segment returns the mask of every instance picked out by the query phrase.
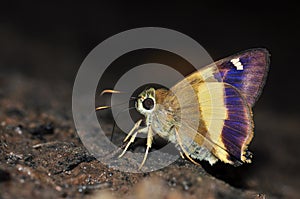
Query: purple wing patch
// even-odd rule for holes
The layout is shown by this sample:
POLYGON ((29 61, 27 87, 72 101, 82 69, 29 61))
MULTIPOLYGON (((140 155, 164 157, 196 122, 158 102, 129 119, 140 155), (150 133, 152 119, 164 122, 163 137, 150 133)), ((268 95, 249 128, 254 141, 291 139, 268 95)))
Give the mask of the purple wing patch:
POLYGON ((253 136, 253 126, 251 114, 251 111, 245 100, 241 95, 239 91, 234 87, 228 84, 225 84, 225 95, 224 99, 225 105, 227 109, 227 113, 228 117, 224 122, 224 124, 221 136, 222 136, 222 141, 229 155, 228 159, 238 164, 242 162, 249 161, 246 156, 247 152, 247 146, 251 140, 253 136))
POLYGON ((252 107, 256 101, 259 96, 264 85, 268 70, 269 60, 269 52, 265 49, 252 49, 230 57, 220 60, 216 64, 220 73, 214 76, 220 81, 222 81, 231 85, 238 89, 243 96, 246 100, 250 107, 252 107))

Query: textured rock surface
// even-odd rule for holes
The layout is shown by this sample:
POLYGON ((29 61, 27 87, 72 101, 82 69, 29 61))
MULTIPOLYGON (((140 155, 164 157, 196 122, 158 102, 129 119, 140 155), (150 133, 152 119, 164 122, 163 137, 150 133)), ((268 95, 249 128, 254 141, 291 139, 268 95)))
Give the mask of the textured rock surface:
MULTIPOLYGON (((255 155, 252 164, 236 168, 220 163, 213 167, 203 163, 203 167, 194 165, 186 160, 179 160, 165 168, 154 172, 137 174, 120 172, 107 167, 99 162, 87 152, 77 136, 71 115, 70 102, 70 87, 61 83, 58 89, 55 85, 48 84, 42 81, 37 81, 20 76, 1 77, 0 89, 1 93, 0 104, 1 108, 0 123, 0 198, 84 198, 179 198, 247 198, 296 198, 300 195, 296 188, 299 184, 296 171, 299 166, 298 156, 297 143, 298 135, 288 129, 300 127, 298 123, 292 120, 281 121, 280 126, 276 126, 276 117, 258 111, 256 118, 257 134, 251 147, 255 155), (268 132, 272 132, 272 137, 268 136, 268 132), (279 134, 284 130, 286 134, 279 134), (270 117, 275 118, 270 122, 270 117)), ((117 133, 115 139, 121 139, 123 133, 117 133)))

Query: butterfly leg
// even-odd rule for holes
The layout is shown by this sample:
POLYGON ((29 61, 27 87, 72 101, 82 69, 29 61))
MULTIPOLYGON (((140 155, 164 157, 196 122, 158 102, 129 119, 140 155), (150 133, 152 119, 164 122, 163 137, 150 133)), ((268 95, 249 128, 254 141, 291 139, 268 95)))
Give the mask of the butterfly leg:
POLYGON ((138 130, 134 133, 129 141, 126 146, 122 153, 118 156, 119 158, 123 156, 129 147, 131 143, 133 143, 135 139, 137 134, 141 132, 146 132, 147 127, 143 128, 138 130))
POLYGON ((141 119, 137 121, 134 126, 128 134, 123 141, 124 142, 126 142, 128 139, 133 133, 137 128, 139 128, 140 125, 142 121, 142 119, 141 119))
POLYGON ((182 159, 185 159, 184 155, 181 151, 179 152, 182 159))
POLYGON ((178 143, 182 151, 187 158, 193 163, 197 165, 199 165, 199 163, 198 163, 190 157, 188 152, 184 149, 182 142, 182 141, 176 128, 174 128, 176 135, 178 143))
POLYGON ((139 167, 139 171, 141 169, 145 162, 147 158, 150 147, 151 149, 153 138, 153 132, 151 127, 149 125, 148 129, 147 138, 147 142, 146 146, 147 146, 144 156, 143 160, 139 167))

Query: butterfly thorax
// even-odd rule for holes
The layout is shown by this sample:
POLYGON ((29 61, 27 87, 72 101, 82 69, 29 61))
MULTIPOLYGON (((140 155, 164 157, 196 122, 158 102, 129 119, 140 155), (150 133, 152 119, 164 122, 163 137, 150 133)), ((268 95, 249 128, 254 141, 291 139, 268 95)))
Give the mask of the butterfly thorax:
POLYGON ((179 104, 174 94, 170 90, 164 89, 155 89, 151 88, 146 90, 139 95, 139 98, 136 104, 136 108, 139 112, 145 116, 146 120, 146 125, 151 126, 152 130, 160 136, 170 141, 175 143, 176 141, 174 133, 172 130, 175 127, 180 124, 180 109, 179 104))
POLYGON ((174 143, 176 143, 175 135, 173 130, 179 126, 180 124, 180 106, 176 97, 170 90, 162 89, 157 89, 155 93, 156 105, 156 107, 153 112, 152 117, 152 125, 151 125, 154 131, 160 136, 174 143))
MULTIPOLYGON (((155 92, 155 107, 151 113, 145 114, 146 120, 146 124, 150 126, 154 132, 155 132, 161 137, 175 144, 175 145, 180 151, 184 150, 186 154, 191 156, 193 158, 203 160, 201 159, 206 159, 212 164, 218 160, 213 156, 209 150, 204 147, 200 146, 197 142, 195 137, 190 135, 186 128, 183 128, 183 132, 179 130, 182 126, 180 121, 184 118, 181 118, 181 112, 180 105, 177 98, 174 93, 170 90, 162 89, 156 89, 155 92), (176 132, 180 134, 182 135, 178 139, 178 134, 176 136, 176 132), (184 149, 180 148, 184 146, 184 149)), ((190 114, 194 115, 192 112, 190 114)))

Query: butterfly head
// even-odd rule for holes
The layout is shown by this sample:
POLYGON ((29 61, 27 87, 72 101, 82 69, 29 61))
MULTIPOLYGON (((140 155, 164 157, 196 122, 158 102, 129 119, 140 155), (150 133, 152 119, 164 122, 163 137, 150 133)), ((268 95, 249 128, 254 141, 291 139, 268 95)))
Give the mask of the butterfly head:
POLYGON ((152 112, 155 108, 156 103, 155 96, 155 90, 154 88, 150 88, 145 90, 138 95, 138 98, 135 104, 136 109, 142 114, 146 116, 152 113, 152 112))

